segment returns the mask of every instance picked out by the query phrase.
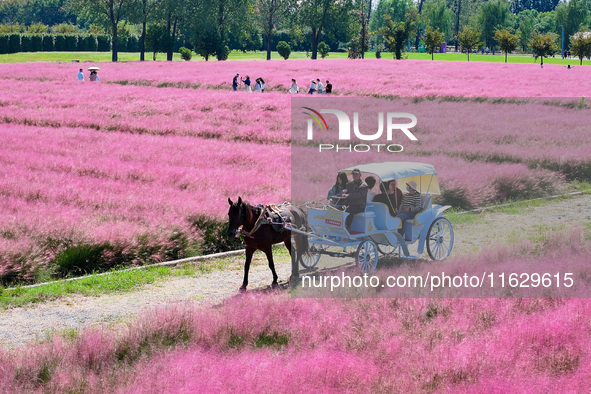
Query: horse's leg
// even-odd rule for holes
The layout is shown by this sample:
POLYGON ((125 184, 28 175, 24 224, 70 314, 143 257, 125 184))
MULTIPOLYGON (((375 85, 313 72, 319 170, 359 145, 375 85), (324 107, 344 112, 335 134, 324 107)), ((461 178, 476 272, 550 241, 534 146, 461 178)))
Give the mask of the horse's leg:
POLYGON ((250 264, 254 253, 256 249, 248 248, 246 250, 246 259, 244 269, 244 277, 242 286, 240 287, 240 291, 245 292, 248 284, 248 277, 250 264))
POLYGON ((287 238, 284 242, 284 243, 290 254, 290 257, 292 253, 291 246, 291 236, 287 238))
POLYGON ((275 269, 272 252, 272 245, 270 245, 263 250, 266 255, 269 263, 269 267, 272 272, 273 277, 272 288, 276 288, 278 287, 278 283, 277 282, 278 276, 275 269))

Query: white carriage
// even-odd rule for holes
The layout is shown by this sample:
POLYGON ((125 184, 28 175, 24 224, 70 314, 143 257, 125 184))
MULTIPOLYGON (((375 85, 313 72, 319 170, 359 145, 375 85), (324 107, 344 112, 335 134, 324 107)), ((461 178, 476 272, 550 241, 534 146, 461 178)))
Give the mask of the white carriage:
POLYGON ((448 257, 453 247, 454 237, 452 225, 442 214, 451 207, 432 204, 432 196, 440 194, 437 174, 433 166, 429 164, 410 162, 387 162, 354 166, 343 170, 349 176, 356 167, 362 172, 363 178, 370 175, 378 177, 380 181, 387 182, 396 179, 401 186, 414 180, 421 195, 422 210, 412 219, 402 221, 399 217, 391 215, 385 203, 371 202, 366 205, 365 211, 354 215, 350 233, 345 227, 345 221, 348 213, 326 204, 320 208, 308 207, 308 232, 294 231, 307 235, 309 242, 309 249, 307 253, 303 253, 300 261, 305 268, 313 268, 318 262, 322 254, 338 257, 355 257, 362 273, 371 274, 377 266, 379 255, 395 255, 401 258, 413 259, 418 257, 410 254, 409 245, 417 243, 417 255, 423 254, 425 246, 429 257, 434 260, 442 260, 448 257), (404 237, 399 232, 400 228, 404 230, 404 237))

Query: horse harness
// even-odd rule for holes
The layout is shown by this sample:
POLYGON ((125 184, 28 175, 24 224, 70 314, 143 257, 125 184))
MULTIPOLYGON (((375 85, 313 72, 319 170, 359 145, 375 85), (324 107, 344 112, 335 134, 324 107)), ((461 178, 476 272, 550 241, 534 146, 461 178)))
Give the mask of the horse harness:
POLYGON ((291 212, 288 208, 292 205, 288 202, 278 205, 274 204, 262 205, 261 204, 257 205, 257 209, 259 215, 251 231, 245 231, 241 226, 239 230, 240 235, 244 237, 250 237, 263 225, 270 225, 274 231, 280 234, 289 229, 292 222, 294 220, 291 212))

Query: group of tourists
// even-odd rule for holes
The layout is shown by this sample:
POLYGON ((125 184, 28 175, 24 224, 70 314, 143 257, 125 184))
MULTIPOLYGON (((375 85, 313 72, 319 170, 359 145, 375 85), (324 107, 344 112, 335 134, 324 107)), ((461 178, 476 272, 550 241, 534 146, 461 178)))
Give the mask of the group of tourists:
MULTIPOLYGON (((97 70, 90 70, 89 79, 91 82, 99 81, 99 78, 97 70)), ((83 72, 83 69, 79 69, 79 71, 77 75, 77 80, 79 81, 83 81, 85 80, 83 72)))
POLYGON ((319 78, 315 80, 313 79, 311 80, 311 84, 308 91, 308 94, 331 94, 332 92, 332 84, 328 81, 330 80, 326 80, 326 86, 322 83, 320 79, 319 78))
MULTIPOLYGON (((241 75, 237 72, 233 79, 232 84, 233 91, 237 91, 240 83, 244 84, 244 90, 248 92, 252 92, 254 90, 251 86, 251 80, 249 75, 246 75, 246 79, 240 78, 240 82, 238 79, 241 75)), ((265 83, 264 78, 260 77, 255 80, 254 91, 262 93, 265 89, 265 83)))
MULTIPOLYGON (((252 82, 248 74, 245 79, 241 78, 239 73, 236 73, 232 81, 232 87, 233 91, 237 91, 242 83, 244 91, 251 92, 254 90, 256 92, 264 92, 265 88, 265 81, 261 76, 255 80, 254 88, 251 87, 252 82)), ((319 78, 315 80, 311 80, 311 84, 308 90, 308 94, 332 94, 332 85, 328 79, 324 85, 319 78)), ((291 84, 288 90, 289 93, 296 94, 300 92, 296 79, 291 78, 291 84)))
MULTIPOLYGON (((380 193, 373 191, 377 181, 373 176, 366 177, 364 181, 361 178, 361 171, 355 168, 352 172, 353 180, 349 181, 347 175, 342 172, 338 174, 334 184, 328 193, 327 198, 331 204, 337 208, 342 208, 346 207, 345 212, 349 213, 345 221, 345 226, 347 231, 351 232, 351 225, 354 215, 365 211, 365 208, 368 203, 376 202, 385 204, 388 208, 390 215, 395 216, 400 218, 402 222, 409 219, 413 219, 417 213, 421 211, 421 195, 417 188, 417 184, 413 181, 406 183, 406 187, 407 193, 405 194, 398 188, 396 179, 388 182, 382 182, 379 187, 380 193)), ((403 230, 399 229, 399 234, 404 235, 403 230)))
MULTIPOLYGON (((311 79, 311 84, 308 90, 307 94, 332 94, 332 85, 329 80, 326 80, 326 85, 323 84, 319 78, 315 80, 311 79)), ((299 93, 299 87, 295 79, 292 79, 291 85, 289 89, 289 93, 293 93, 294 94, 299 93)))

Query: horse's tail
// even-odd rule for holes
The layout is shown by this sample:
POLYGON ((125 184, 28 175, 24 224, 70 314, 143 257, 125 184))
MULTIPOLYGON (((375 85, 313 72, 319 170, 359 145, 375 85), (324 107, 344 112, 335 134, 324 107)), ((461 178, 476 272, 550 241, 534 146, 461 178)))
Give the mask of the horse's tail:
MULTIPOLYGON (((295 242, 296 254, 296 260, 298 263, 301 261, 301 257, 309 248, 309 244, 307 236, 292 232, 292 235, 295 242)), ((294 219, 294 224, 296 229, 303 231, 307 231, 307 220, 306 215, 304 211, 296 207, 292 207, 292 211, 294 219)))

